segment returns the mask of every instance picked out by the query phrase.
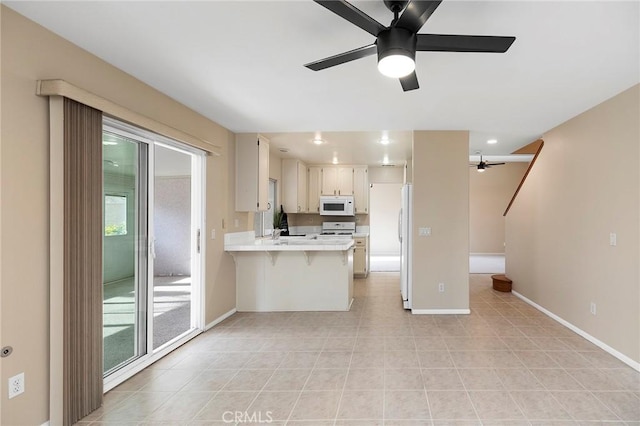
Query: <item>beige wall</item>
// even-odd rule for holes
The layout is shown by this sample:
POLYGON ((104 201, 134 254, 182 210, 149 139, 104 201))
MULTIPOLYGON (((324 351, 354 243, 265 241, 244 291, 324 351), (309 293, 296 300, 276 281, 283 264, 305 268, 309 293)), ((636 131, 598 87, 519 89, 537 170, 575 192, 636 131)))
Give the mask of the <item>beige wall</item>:
POLYGON ((414 135, 413 148, 413 264, 413 310, 467 310, 469 306, 469 195, 468 148, 469 134, 465 131, 415 131, 414 135), (418 227, 431 227, 432 235, 428 237, 418 237, 418 227), (445 283, 445 293, 438 292, 438 283, 445 283))
POLYGON ((404 183, 405 166, 387 167, 374 167, 370 166, 368 169, 369 183, 404 183))
POLYGON ((476 168, 469 167, 469 205, 470 253, 504 253, 505 231, 505 218, 503 214, 527 168, 529 163, 508 163, 501 166, 495 166, 482 173, 478 172, 476 168))
POLYGON ((640 187, 638 166, 640 157, 640 85, 630 89, 555 128, 543 136, 545 144, 533 168, 506 218, 506 271, 516 291, 635 361, 640 363, 640 278, 639 269, 640 249, 640 187), (609 235, 617 232, 617 247, 609 246, 609 235), (590 302, 596 303, 597 315, 590 315, 590 302))
POLYGON ((223 219, 228 223, 238 219, 240 224, 247 223, 246 214, 233 213, 233 134, 155 90, 1 5, 1 50, 2 72, 1 184, 2 202, 0 259, 2 344, 14 346, 14 355, 2 360, 2 385, 12 375, 25 371, 26 393, 8 401, 6 385, 1 386, 2 414, 0 424, 23 425, 40 425, 48 420, 49 339, 58 339, 62 336, 49 336, 49 250, 49 210, 48 99, 35 96, 36 80, 41 79, 62 79, 141 114, 200 138, 211 141, 222 148, 222 157, 207 157, 207 194, 206 235, 210 237, 212 228, 217 230, 217 238, 206 242, 206 322, 211 321, 235 307, 235 271, 232 258, 223 252, 223 219))

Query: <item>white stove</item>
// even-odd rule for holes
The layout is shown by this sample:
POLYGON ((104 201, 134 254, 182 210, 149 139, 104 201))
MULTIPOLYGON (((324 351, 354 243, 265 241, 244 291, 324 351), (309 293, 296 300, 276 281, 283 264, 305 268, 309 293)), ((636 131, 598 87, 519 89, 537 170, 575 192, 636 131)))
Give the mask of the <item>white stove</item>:
POLYGON ((356 230, 356 226, 355 222, 323 222, 322 227, 322 233, 317 237, 322 238, 334 238, 338 237, 347 238, 352 238, 356 230))

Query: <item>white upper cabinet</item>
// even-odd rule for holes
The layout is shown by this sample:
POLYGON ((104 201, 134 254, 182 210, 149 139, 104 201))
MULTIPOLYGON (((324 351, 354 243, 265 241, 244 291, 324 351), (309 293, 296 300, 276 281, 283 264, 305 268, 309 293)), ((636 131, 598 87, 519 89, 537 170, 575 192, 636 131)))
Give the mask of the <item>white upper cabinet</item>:
POLYGON ((299 160, 295 159, 282 159, 282 204, 285 212, 290 213, 306 213, 308 210, 307 195, 307 168, 306 164, 299 160))
POLYGON ((322 186, 321 195, 353 195, 353 174, 354 170, 352 166, 322 166, 322 186))
POLYGON ((308 213, 319 213, 320 202, 319 201, 321 193, 322 179, 321 180, 322 171, 322 167, 318 166, 310 166, 308 169, 308 213))
POLYGON ((243 212, 249 212, 264 211, 268 209, 269 182, 269 140, 260 135, 256 134, 238 134, 236 137, 236 166, 235 170, 236 198, 235 203, 236 211, 243 212))
POLYGON ((355 214, 369 214, 369 191, 368 168, 367 166, 354 166, 353 179, 353 189, 355 209, 355 214))

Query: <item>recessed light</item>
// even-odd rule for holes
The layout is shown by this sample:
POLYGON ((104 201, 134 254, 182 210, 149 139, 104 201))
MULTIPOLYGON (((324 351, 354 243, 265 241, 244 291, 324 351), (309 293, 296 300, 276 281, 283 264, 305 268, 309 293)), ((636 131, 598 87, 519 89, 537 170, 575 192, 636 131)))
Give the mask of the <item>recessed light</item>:
POLYGON ((489 139, 488 141, 487 139, 487 144, 497 144, 498 141, 495 139, 489 139))
POLYGON ((390 142, 391 141, 387 138, 384 138, 380 139, 379 143, 383 145, 388 145, 390 142))
POLYGON ((323 144, 324 142, 323 140, 319 138, 315 138, 313 141, 314 144, 319 145, 323 144))

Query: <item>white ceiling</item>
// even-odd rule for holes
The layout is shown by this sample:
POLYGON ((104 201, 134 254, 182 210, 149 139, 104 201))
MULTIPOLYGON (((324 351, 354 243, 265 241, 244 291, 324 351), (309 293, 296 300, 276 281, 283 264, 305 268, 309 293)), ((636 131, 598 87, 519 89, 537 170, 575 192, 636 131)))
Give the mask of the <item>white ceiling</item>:
MULTIPOLYGON (((274 148, 288 146, 291 152, 313 163, 319 150, 323 160, 335 150, 341 162, 380 164, 385 151, 377 141, 384 130, 397 142, 386 147, 390 162, 401 162, 410 156, 411 130, 471 130, 470 153, 480 150, 485 154, 506 154, 538 138, 542 133, 639 82, 640 78, 640 3, 636 1, 444 1, 420 32, 426 33, 469 34, 516 36, 516 41, 506 54, 419 52, 416 59, 420 90, 404 93, 398 82, 378 74, 375 56, 314 73, 302 64, 373 43, 373 37, 311 1, 260 1, 144 2, 3 2, 8 6, 233 131, 269 133, 274 148), (328 143, 320 150, 309 141, 317 131, 328 143), (487 138, 498 138, 499 144, 487 146, 487 138)), ((355 5, 387 26, 392 17, 381 1, 353 1, 355 5)))

